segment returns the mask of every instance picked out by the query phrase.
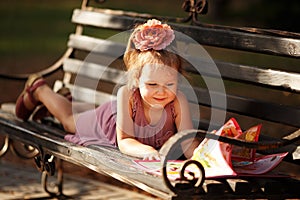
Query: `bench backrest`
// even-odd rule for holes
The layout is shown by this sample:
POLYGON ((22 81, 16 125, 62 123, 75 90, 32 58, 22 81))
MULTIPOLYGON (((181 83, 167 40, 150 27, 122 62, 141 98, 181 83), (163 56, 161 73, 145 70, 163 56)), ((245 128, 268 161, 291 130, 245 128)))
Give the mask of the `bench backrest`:
MULTIPOLYGON (((217 27, 194 26, 178 23, 172 23, 170 19, 169 24, 177 31, 192 38, 201 44, 214 60, 213 63, 193 48, 194 43, 190 44, 181 43, 187 50, 185 68, 194 92, 192 96, 188 88, 183 88, 191 102, 192 113, 196 126, 202 129, 212 129, 218 127, 222 124, 215 120, 210 124, 211 119, 223 115, 225 110, 225 118, 235 117, 241 125, 242 129, 261 123, 263 124, 262 132, 270 136, 281 137, 300 127, 300 76, 299 71, 300 37, 297 33, 286 36, 285 32, 261 33, 252 33, 248 30, 228 29, 217 27), (271 65, 256 67, 254 63, 266 63, 265 59, 273 61, 271 65), (214 83, 219 84, 221 75, 224 90, 214 83), (201 68, 195 69, 194 63, 201 68)), ((76 26, 76 32, 70 35, 68 43, 69 53, 63 64, 64 74, 63 81, 55 83, 55 89, 64 84, 71 88, 75 99, 82 101, 99 104, 111 99, 112 94, 116 94, 116 86, 123 84, 124 76, 124 65, 122 61, 122 55, 125 50, 126 39, 115 37, 115 34, 132 29, 136 23, 145 22, 148 15, 90 7, 84 0, 82 8, 73 10, 72 21, 76 26), (113 39, 118 41, 111 41, 110 35, 113 39)))

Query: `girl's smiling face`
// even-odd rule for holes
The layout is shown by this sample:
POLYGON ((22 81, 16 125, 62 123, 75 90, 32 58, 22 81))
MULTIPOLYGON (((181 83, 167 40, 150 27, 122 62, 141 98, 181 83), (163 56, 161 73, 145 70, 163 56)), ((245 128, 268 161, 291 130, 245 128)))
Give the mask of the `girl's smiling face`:
POLYGON ((178 74, 177 70, 171 67, 165 65, 157 64, 146 64, 143 68, 140 75, 139 82, 139 87, 141 96, 145 105, 154 108, 163 108, 169 103, 175 99, 177 90, 178 82, 178 74))

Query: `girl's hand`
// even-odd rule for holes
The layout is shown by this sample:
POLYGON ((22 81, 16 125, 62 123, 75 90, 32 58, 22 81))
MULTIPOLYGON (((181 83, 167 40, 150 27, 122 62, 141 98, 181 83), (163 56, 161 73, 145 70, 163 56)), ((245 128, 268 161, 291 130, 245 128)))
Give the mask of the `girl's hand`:
POLYGON ((160 156, 158 151, 154 150, 153 152, 145 154, 143 157, 143 160, 160 160, 160 156))

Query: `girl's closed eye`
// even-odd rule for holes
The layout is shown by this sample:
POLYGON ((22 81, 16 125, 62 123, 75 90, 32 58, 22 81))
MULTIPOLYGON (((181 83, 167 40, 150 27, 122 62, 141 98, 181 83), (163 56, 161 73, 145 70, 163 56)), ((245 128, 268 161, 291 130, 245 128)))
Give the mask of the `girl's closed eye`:
POLYGON ((146 83, 146 85, 153 87, 157 86, 159 84, 155 83, 146 83))
POLYGON ((168 87, 171 87, 175 85, 175 83, 171 82, 173 83, 169 83, 165 85, 168 87))

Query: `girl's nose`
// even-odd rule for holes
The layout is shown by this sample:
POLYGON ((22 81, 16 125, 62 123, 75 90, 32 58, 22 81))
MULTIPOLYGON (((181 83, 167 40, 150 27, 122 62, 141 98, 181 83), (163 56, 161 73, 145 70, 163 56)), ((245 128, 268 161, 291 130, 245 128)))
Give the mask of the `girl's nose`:
POLYGON ((163 86, 158 86, 157 91, 159 93, 164 93, 165 91, 165 87, 163 86))

